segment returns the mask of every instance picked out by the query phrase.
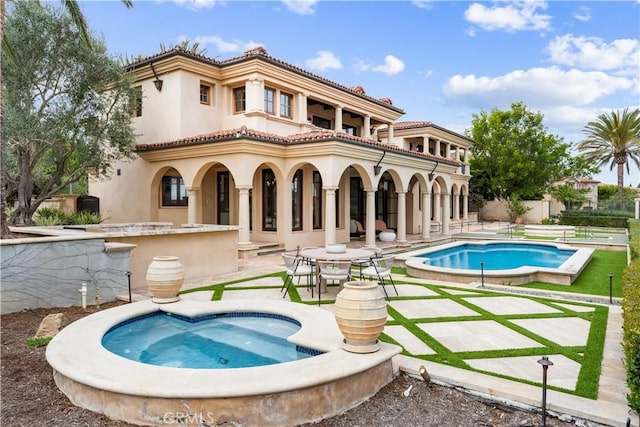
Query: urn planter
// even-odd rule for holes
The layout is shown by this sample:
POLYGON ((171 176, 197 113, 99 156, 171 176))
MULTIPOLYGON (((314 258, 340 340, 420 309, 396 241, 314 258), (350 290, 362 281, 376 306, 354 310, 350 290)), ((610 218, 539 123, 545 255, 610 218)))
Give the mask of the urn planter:
POLYGON ((149 289, 153 296, 152 301, 156 303, 169 303, 179 301, 178 293, 184 282, 184 269, 182 264, 176 256, 155 256, 147 269, 146 281, 149 289))
POLYGON ((372 353, 380 349, 378 338, 384 329, 387 318, 387 306, 385 298, 377 283, 368 281, 351 281, 344 284, 344 289, 337 294, 335 305, 335 317, 339 328, 345 338, 343 342, 343 349, 355 353, 372 353))

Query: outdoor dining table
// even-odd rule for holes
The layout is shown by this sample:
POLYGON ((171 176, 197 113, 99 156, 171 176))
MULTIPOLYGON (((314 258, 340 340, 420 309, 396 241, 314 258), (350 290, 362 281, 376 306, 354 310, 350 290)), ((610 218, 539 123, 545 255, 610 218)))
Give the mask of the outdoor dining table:
MULTIPOLYGON (((317 261, 352 261, 360 259, 368 259, 373 257, 374 255, 371 250, 363 249, 348 248, 343 252, 330 252, 323 248, 311 248, 307 249, 300 250, 300 256, 317 261)), ((318 275, 319 269, 316 267, 316 290, 320 293, 326 292, 326 283, 321 285, 318 275)))

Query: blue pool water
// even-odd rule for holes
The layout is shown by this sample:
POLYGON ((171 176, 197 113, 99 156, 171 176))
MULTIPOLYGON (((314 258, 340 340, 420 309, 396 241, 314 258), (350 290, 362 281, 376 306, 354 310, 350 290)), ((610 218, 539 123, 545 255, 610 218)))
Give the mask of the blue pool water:
POLYGON ((484 270, 501 270, 517 268, 524 266, 557 268, 577 251, 570 249, 559 249, 552 246, 529 244, 505 243, 475 244, 467 243, 458 246, 438 251, 423 254, 419 257, 430 258, 424 263, 432 266, 455 269, 481 270, 480 262, 484 261, 484 270))
POLYGON ((238 368, 267 365, 297 360, 317 355, 318 351, 297 346, 287 341, 287 337, 300 330, 300 324, 294 320, 281 316, 258 313, 233 313, 205 316, 193 319, 163 312, 156 312, 151 314, 128 320, 110 329, 103 337, 102 344, 106 349, 123 357, 143 363, 170 367, 212 369, 238 368))

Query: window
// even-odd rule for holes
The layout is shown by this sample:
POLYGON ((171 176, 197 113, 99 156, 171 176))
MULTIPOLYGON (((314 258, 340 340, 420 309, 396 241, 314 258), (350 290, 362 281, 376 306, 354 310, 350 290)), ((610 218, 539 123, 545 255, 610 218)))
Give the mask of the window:
POLYGON ((142 116, 142 86, 135 86, 133 93, 133 98, 131 101, 131 105, 132 117, 138 117, 142 116))
POLYGON ((320 117, 314 116, 312 118, 312 124, 318 127, 326 129, 331 129, 331 120, 320 117))
POLYGON ((201 83, 200 86, 200 103, 206 105, 211 105, 211 86, 207 84, 201 83))
POLYGON ((217 180, 218 184, 217 189, 217 214, 218 218, 217 222, 218 224, 229 225, 229 171, 217 172, 217 180))
POLYGON ((317 171, 313 171, 312 195, 313 217, 313 229, 322 229, 322 181, 320 173, 317 171))
POLYGON ((303 203, 303 174, 301 169, 298 169, 294 175, 292 182, 291 188, 292 192, 292 230, 302 230, 303 226, 302 220, 303 214, 302 201, 303 203))
POLYGON ((235 111, 236 113, 240 112, 244 112, 246 108, 246 96, 245 87, 243 86, 244 87, 240 87, 233 89, 234 100, 235 106, 235 111))
POLYGON ((287 93, 281 92, 280 95, 280 116, 283 117, 292 118, 293 95, 287 93))
POLYGON ((162 179, 162 206, 187 206, 188 204, 187 190, 184 184, 182 177, 176 176, 164 176, 162 179))
POLYGON ((350 135, 357 136, 357 129, 355 126, 347 125, 343 125, 343 131, 348 134, 350 135))
POLYGON ((262 191, 263 195, 262 199, 263 205, 263 230, 268 231, 277 231, 277 186, 274 172, 270 169, 264 169, 262 173, 262 191))
POLYGON ((265 87, 264 92, 264 111, 270 114, 275 114, 275 89, 265 87))

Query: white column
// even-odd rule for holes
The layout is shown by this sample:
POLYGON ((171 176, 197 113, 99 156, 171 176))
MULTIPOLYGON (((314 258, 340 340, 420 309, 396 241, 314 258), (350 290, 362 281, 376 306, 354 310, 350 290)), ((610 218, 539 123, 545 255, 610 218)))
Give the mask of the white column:
POLYGON ((387 142, 391 144, 392 143, 393 143, 394 136, 394 132, 393 123, 389 123, 388 126, 388 140, 387 142))
POLYGON ((445 146, 445 156, 446 158, 450 158, 451 154, 451 144, 447 142, 445 146))
POLYGON ((450 205, 450 194, 446 193, 447 194, 442 194, 442 206, 443 204, 442 213, 442 220, 443 234, 450 234, 450 212, 451 214, 450 205))
POLYGON ((336 106, 335 109, 335 123, 334 130, 341 132, 343 131, 342 126, 343 126, 342 117, 343 110, 341 106, 336 106))
POLYGON ((336 221, 335 212, 336 208, 335 199, 335 192, 338 187, 324 187, 325 193, 325 244, 329 244, 336 243, 336 221))
POLYGON ((200 223, 198 215, 199 195, 200 187, 188 187, 187 190, 188 199, 187 216, 187 223, 191 224, 195 224, 200 223))
POLYGON ((634 198, 635 204, 635 219, 640 219, 640 198, 636 198, 635 200, 634 198))
POLYGON ((468 194, 464 193, 466 194, 463 194, 463 219, 468 220, 469 217, 468 212, 468 194))
POLYGON ((376 247, 375 238, 376 240, 375 227, 375 199, 376 189, 371 188, 369 189, 365 189, 366 193, 366 231, 365 246, 367 247, 374 248, 376 247))
POLYGON ((440 149, 441 149, 440 145, 441 141, 438 139, 436 139, 435 142, 434 153, 436 156, 440 156, 440 149))
POLYGON ((431 194, 427 191, 421 193, 422 199, 422 236, 421 234, 422 239, 427 239, 430 237, 431 219, 431 194))
POLYGON ((247 186, 238 186, 239 194, 239 209, 238 216, 240 229, 238 235, 238 245, 251 245, 250 236, 250 216, 249 193, 251 187, 247 186))
POLYGON ((434 207, 433 205, 434 213, 434 220, 441 223, 442 221, 441 199, 441 195, 439 192, 438 194, 434 194, 434 207))
POLYGON ((460 212, 460 205, 459 207, 460 199, 459 194, 454 194, 453 197, 453 219, 457 221, 458 220, 460 219, 459 210, 460 212))
POLYGON ((246 105, 247 111, 264 111, 264 81, 260 79, 254 78, 247 81, 246 94, 246 105))
POLYGON ((398 243, 402 244, 407 242, 406 235, 406 192, 401 192, 397 192, 398 198, 397 202, 398 204, 397 214, 398 218, 397 225, 397 234, 396 238, 398 243))
POLYGON ((294 108, 296 109, 296 114, 294 119, 302 123, 307 123, 309 118, 307 114, 307 96, 303 93, 298 93, 296 99, 296 104, 294 108))
POLYGON ((363 131, 362 136, 365 138, 370 138, 371 136, 371 118, 369 115, 365 115, 364 118, 363 131))

